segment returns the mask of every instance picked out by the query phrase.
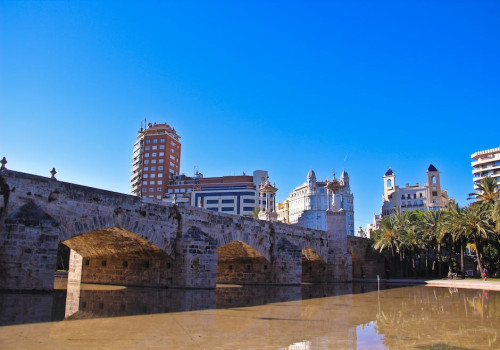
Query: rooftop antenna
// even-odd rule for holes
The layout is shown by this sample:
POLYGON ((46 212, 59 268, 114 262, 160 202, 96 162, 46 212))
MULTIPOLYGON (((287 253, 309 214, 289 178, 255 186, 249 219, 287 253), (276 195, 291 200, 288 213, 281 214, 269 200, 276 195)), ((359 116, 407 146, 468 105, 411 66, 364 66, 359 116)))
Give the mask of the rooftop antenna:
POLYGON ((194 175, 197 175, 198 173, 198 166, 196 165, 194 165, 194 175))

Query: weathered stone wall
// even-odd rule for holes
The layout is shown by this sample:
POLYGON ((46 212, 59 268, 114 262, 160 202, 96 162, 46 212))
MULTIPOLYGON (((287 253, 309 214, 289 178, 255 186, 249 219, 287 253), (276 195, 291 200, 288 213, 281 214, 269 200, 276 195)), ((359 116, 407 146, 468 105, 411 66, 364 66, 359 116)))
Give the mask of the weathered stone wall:
POLYGON ((386 278, 386 271, 388 267, 392 277, 397 277, 399 269, 397 263, 391 263, 390 254, 377 252, 372 246, 373 241, 369 239, 358 237, 348 236, 348 246, 352 256, 352 278, 363 278, 363 273, 366 278, 376 278, 378 274, 382 278, 386 278))
MULTIPOLYGON (((231 242, 241 241, 255 249, 268 263, 267 284, 300 284, 302 279, 301 249, 311 248, 327 263, 326 276, 332 280, 348 280, 351 274, 350 261, 346 243, 330 232, 309 229, 209 211, 201 208, 178 206, 142 198, 66 183, 43 177, 5 170, 0 173, 1 182, 0 222, 0 288, 13 289, 51 289, 56 261, 57 245, 61 241, 85 259, 93 261, 119 261, 126 257, 153 261, 161 256, 171 258, 171 271, 143 272, 137 277, 120 270, 119 263, 113 265, 113 272, 109 269, 96 269, 84 272, 84 279, 106 283, 113 281, 128 284, 164 285, 177 287, 214 288, 217 277, 217 249, 231 242)), ((76 281, 84 268, 75 262, 70 263, 76 281)))

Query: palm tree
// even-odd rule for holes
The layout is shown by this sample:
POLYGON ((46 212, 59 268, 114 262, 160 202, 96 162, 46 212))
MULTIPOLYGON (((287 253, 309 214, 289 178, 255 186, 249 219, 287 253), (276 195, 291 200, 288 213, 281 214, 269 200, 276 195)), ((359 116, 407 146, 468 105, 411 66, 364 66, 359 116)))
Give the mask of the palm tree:
POLYGON ((478 190, 474 193, 469 193, 469 199, 475 198, 477 200, 492 206, 499 197, 499 191, 497 185, 497 180, 489 176, 482 179, 478 184, 478 190))
MULTIPOLYGON (((460 260, 461 272, 462 278, 465 278, 465 268, 464 249, 469 237, 469 232, 466 228, 463 223, 464 212, 465 208, 460 208, 459 205, 455 203, 451 205, 450 210, 447 215, 447 218, 443 226, 442 239, 448 234, 452 240, 460 245, 460 260)), ((450 273, 451 271, 451 260, 450 262, 450 273)))
MULTIPOLYGON (((447 216, 447 212, 439 210, 437 211, 428 211, 424 212, 423 216, 424 234, 426 236, 427 240, 431 242, 431 244, 437 245, 437 249, 438 261, 439 266, 438 271, 440 277, 442 273, 441 244, 441 238, 445 229, 445 221, 447 216)), ((433 267, 434 270, 434 264, 433 267)))
POLYGON ((480 203, 473 203, 463 211, 462 217, 459 223, 460 229, 471 237, 476 247, 476 254, 479 271, 482 271, 481 256, 482 255, 481 246, 482 241, 491 237, 489 237, 494 231, 493 225, 489 218, 489 214, 480 203))

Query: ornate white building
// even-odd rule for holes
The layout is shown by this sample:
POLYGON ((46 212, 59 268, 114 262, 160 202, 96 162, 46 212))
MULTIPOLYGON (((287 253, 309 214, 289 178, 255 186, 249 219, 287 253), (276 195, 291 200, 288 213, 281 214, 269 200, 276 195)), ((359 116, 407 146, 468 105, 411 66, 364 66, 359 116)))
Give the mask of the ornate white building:
POLYGON ((277 208, 278 221, 294 224, 304 227, 322 230, 326 230, 326 210, 333 208, 346 212, 346 231, 348 235, 354 235, 354 218, 353 195, 350 191, 349 177, 346 171, 344 170, 339 181, 335 179, 335 173, 332 182, 326 181, 318 181, 312 168, 308 173, 306 183, 299 186, 294 189, 284 203, 278 203, 277 208), (331 186, 332 183, 338 183, 338 187, 335 191, 337 203, 333 203, 333 197, 331 191, 327 190, 326 186, 331 186))

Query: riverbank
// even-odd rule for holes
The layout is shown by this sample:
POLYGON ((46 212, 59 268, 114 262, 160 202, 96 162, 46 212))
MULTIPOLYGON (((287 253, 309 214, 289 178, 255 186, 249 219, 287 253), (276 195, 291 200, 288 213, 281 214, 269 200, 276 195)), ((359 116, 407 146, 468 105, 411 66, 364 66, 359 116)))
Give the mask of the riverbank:
MULTIPOLYGON (((476 289, 491 290, 500 291, 500 281, 486 281, 475 279, 380 279, 380 283, 389 284, 420 284, 424 285, 440 287, 457 288, 476 289)), ((355 279, 354 282, 359 283, 377 283, 377 279, 355 279)))

